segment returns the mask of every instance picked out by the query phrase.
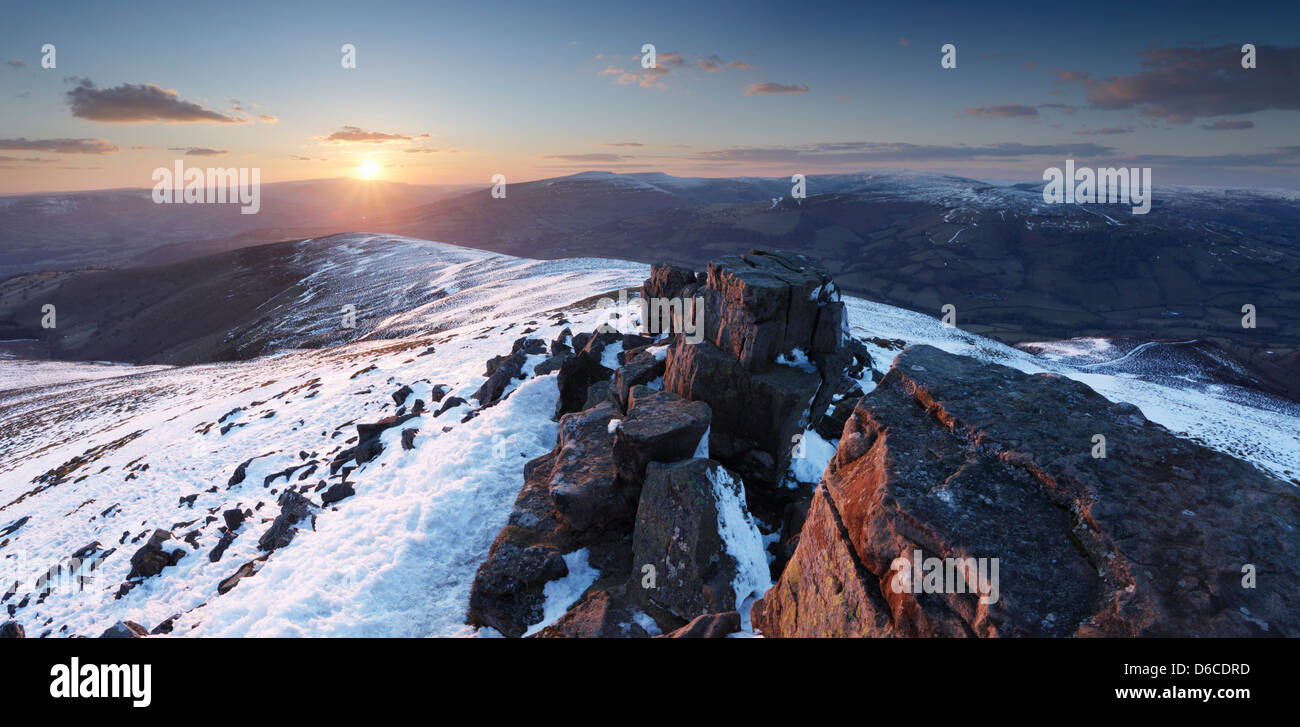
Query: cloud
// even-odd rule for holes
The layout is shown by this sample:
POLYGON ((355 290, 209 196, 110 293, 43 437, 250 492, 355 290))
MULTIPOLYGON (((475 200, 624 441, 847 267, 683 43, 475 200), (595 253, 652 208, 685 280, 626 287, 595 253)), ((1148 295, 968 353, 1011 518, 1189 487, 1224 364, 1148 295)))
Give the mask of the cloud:
POLYGON ((17 97, 22 98, 30 98, 32 92, 28 91, 24 91, 17 94, 17 97))
POLYGON ((1295 79, 1300 76, 1300 47, 1257 46, 1258 68, 1244 70, 1241 66, 1242 55, 1238 46, 1227 45, 1211 48, 1177 48, 1138 51, 1144 71, 1134 75, 1110 77, 1102 80, 1084 78, 1088 99, 1093 107, 1107 110, 1136 109, 1142 114, 1174 124, 1187 124, 1198 118, 1246 114, 1269 109, 1300 110, 1300 86, 1295 79))
POLYGON ((19 69, 23 68, 28 65, 20 59, 16 58, 11 58, 5 62, 8 67, 15 69, 19 69))
POLYGON ((278 118, 274 116, 268 115, 260 115, 256 117, 264 123, 272 123, 270 124, 278 123, 278 118))
POLYGON ((398 133, 389 133, 364 130, 355 126, 345 126, 339 131, 334 132, 322 139, 327 143, 345 144, 354 143, 381 144, 393 142, 411 141, 416 138, 427 138, 428 134, 415 137, 398 133))
POLYGON ((169 148, 168 151, 180 151, 187 156, 220 156, 229 153, 225 150, 217 150, 209 148, 199 147, 182 147, 180 148, 169 148))
POLYGON ((29 140, 25 138, 0 139, 0 149, 36 151, 72 154, 105 154, 119 152, 119 147, 104 139, 67 139, 29 140))
POLYGON ((685 59, 683 54, 679 52, 666 52, 664 53, 657 53, 655 58, 657 67, 682 67, 685 63, 685 59))
POLYGON ((810 91, 809 85, 783 84, 768 82, 766 83, 755 83, 748 86, 745 91, 745 96, 784 94, 801 94, 810 91))
POLYGON ((1031 70, 1035 70, 1038 68, 1038 64, 1031 60, 1029 60, 1024 63, 1024 68, 1031 70))
POLYGON ((910 39, 901 37, 898 40, 898 45, 904 47, 910 46, 912 42, 910 39))
POLYGON ((1046 103, 1044 104, 1038 104, 1036 108, 1043 109, 1050 109, 1059 110, 1065 113, 1072 114, 1078 110, 1077 106, 1060 103, 1046 103))
POLYGON ((410 148, 403 151, 409 154, 428 154, 437 153, 440 149, 418 148, 410 148))
POLYGON ((734 68, 743 70, 751 68, 750 64, 740 61, 736 61, 726 62, 716 54, 710 54, 712 55, 699 57, 696 62, 697 66, 703 70, 713 73, 722 71, 728 68, 734 68))
POLYGON ((1255 126, 1254 121, 1244 120, 1220 120, 1210 124, 1203 124, 1202 128, 1213 131, 1250 129, 1255 126))
POLYGON ((62 161, 59 159, 45 159, 37 157, 29 157, 23 158, 8 156, 4 156, 0 155, 0 162, 21 162, 44 163, 56 163, 62 161))
POLYGON ((1001 104, 987 107, 966 108, 962 111, 968 115, 979 117, 1014 118, 1034 118, 1038 116, 1038 112, 1035 107, 1016 104, 1001 104))
POLYGON ((1110 135, 1115 135, 1128 133, 1132 133, 1136 127, 1131 125, 1124 127, 1108 127, 1093 129, 1085 129, 1074 131, 1074 135, 1087 136, 1110 135))
POLYGON ((786 147, 739 147, 699 152, 689 157, 696 161, 726 164, 814 164, 864 167, 874 164, 908 163, 938 161, 1018 160, 1043 157, 1056 158, 1089 158, 1113 155, 1115 148, 1092 143, 1028 145, 1014 142, 975 146, 923 145, 893 142, 834 142, 786 147))
MULTIPOLYGON (((663 66, 643 69, 639 72, 628 72, 620 70, 616 82, 621 85, 630 85, 635 84, 645 87, 662 86, 662 79, 670 73, 669 69, 663 66)), ((601 73, 607 72, 611 69, 607 69, 601 73)))
POLYGON ((636 142, 617 142, 615 143, 607 143, 603 144, 604 146, 617 147, 641 147, 646 146, 642 143, 636 142))
POLYGON ((1085 80, 1089 78, 1088 72, 1084 71, 1077 71, 1062 69, 1052 69, 1051 72, 1059 82, 1072 82, 1085 80))
POLYGON ((153 122, 176 123, 244 123, 244 120, 224 115, 195 103, 180 99, 176 91, 163 89, 153 84, 140 85, 125 83, 118 87, 99 89, 88 79, 78 79, 78 85, 66 94, 73 116, 105 123, 144 123, 153 122))
POLYGON ((1221 167, 1277 167, 1291 169, 1300 169, 1300 145, 1274 147, 1267 152, 1251 153, 1237 153, 1197 156, 1188 156, 1161 154, 1139 154, 1120 158, 1123 164, 1153 166, 1161 165, 1174 166, 1193 166, 1214 169, 1221 167))
POLYGON ((132 151, 149 150, 151 147, 143 145, 134 145, 128 148, 132 151))
POLYGON ((637 157, 626 155, 607 153, 589 153, 585 154, 574 154, 548 155, 543 158, 554 159, 578 163, 601 163, 622 162, 637 157))

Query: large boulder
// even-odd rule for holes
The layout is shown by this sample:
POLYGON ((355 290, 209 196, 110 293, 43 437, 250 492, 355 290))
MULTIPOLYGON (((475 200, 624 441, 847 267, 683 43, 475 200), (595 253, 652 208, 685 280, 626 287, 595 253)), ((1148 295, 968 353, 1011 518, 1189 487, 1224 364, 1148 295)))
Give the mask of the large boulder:
POLYGON ((1083 384, 1051 373, 1034 375, 917 345, 902 352, 876 390, 861 399, 845 427, 837 451, 811 505, 793 557, 778 583, 752 610, 754 626, 766 636, 1300 636, 1300 607, 1292 597, 1300 577, 1300 500, 1291 487, 1246 463, 1177 437, 1145 419, 1135 406, 1111 403, 1083 384), (1095 456, 1098 434, 1105 436, 1105 457, 1095 456))
POLYGON ((757 371, 750 371, 739 365, 736 358, 728 355, 707 341, 692 344, 680 337, 669 351, 663 388, 686 399, 708 403, 714 416, 709 442, 709 454, 741 472, 748 481, 761 481, 776 486, 788 466, 796 435, 812 424, 815 412, 813 402, 823 384, 820 375, 795 366, 770 364, 757 371), (764 456, 746 456, 756 449, 764 456))
POLYGON ((613 457, 619 478, 637 492, 645 475, 646 465, 652 461, 669 462, 693 457, 710 426, 711 414, 709 406, 703 402, 686 400, 669 392, 638 386, 631 391, 627 416, 617 425, 613 439, 613 457))
POLYGON ((753 369, 795 349, 810 351, 817 325, 819 307, 838 298, 829 274, 808 257, 799 254, 774 251, 752 250, 746 254, 725 256, 710 263, 706 275, 707 283, 703 291, 706 306, 704 320, 706 338, 720 349, 736 357, 746 368, 753 369))
POLYGON ((567 524, 577 530, 583 531, 599 525, 605 527, 630 521, 636 506, 636 491, 617 481, 613 454, 614 435, 609 423, 619 414, 612 404, 605 402, 590 409, 562 417, 559 428, 557 448, 552 459, 547 477, 552 502, 567 524))
POLYGON ((557 621, 536 634, 537 638, 623 638, 648 636, 647 632, 633 619, 629 608, 623 601, 623 588, 613 592, 602 590, 592 590, 576 603, 557 621))
POLYGON ((609 380, 614 371, 602 364, 604 349, 608 344, 621 339, 621 335, 615 332, 593 334, 583 333, 573 337, 574 354, 562 359, 557 374, 557 386, 560 394, 556 407, 555 418, 584 409, 588 398, 588 389, 592 384, 609 380))
POLYGON ((548 582, 567 575, 568 569, 559 550, 546 544, 523 547, 507 540, 495 543, 487 560, 480 566, 471 590, 468 620, 471 625, 490 627, 509 637, 520 637, 532 623, 542 620, 544 604, 543 586, 548 582))
MULTIPOLYGON (((741 569, 754 564, 742 561, 728 548, 728 538, 737 536, 722 525, 738 501, 743 503, 743 492, 717 461, 694 458, 668 463, 653 462, 647 468, 633 536, 633 572, 628 587, 636 599, 653 615, 666 612, 683 624, 702 614, 733 611, 749 591, 737 598, 736 585, 756 577, 766 582, 766 562, 761 563, 762 574, 743 573, 741 569)), ((732 528, 753 528, 745 515, 743 523, 731 523, 732 528)), ((751 534, 761 555, 761 543, 755 529, 751 534)))

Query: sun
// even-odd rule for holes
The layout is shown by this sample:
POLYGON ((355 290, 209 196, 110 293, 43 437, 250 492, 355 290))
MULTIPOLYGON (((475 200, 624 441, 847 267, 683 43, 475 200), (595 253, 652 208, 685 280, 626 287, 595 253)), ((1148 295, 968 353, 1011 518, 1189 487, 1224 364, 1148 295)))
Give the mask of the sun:
POLYGON ((378 162, 370 158, 366 158, 361 164, 358 169, 359 176, 365 179, 374 179, 379 175, 380 169, 378 162))

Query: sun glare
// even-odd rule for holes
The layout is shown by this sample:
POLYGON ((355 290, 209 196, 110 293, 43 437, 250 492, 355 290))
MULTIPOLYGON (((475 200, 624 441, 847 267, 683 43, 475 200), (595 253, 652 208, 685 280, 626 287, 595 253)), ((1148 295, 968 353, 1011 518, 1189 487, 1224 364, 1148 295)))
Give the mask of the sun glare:
POLYGON ((363 161, 358 169, 359 175, 364 179, 373 179, 377 177, 380 171, 380 165, 373 159, 368 158, 363 161))

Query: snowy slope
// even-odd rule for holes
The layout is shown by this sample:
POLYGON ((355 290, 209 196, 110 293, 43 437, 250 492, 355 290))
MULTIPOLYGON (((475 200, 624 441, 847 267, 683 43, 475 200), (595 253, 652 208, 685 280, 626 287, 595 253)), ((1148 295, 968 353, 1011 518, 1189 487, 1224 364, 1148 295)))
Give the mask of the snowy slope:
MULTIPOLYGON (((384 453, 350 475, 357 494, 325 508, 253 575, 222 596, 215 586, 258 555, 257 541, 278 511, 274 491, 327 478, 329 460, 355 434, 354 423, 375 421, 396 409, 391 393, 408 383, 422 396, 439 383, 466 400, 484 380, 484 360, 510 351, 513 340, 526 334, 550 340, 564 327, 590 331, 602 314, 591 297, 644 280, 648 266, 608 260, 530 261, 402 238, 349 234, 309 244, 314 268, 298 301, 276 301, 269 321, 284 349, 248 362, 173 368, 0 361, 0 566, 0 593, 21 573, 47 570, 96 540, 103 557, 84 591, 57 590, 44 599, 20 592, 2 602, 32 635, 97 635, 119 619, 131 619, 150 628, 179 613, 172 636, 462 636, 476 633, 463 623, 470 584, 523 483, 523 463, 550 450, 556 440, 554 375, 518 381, 504 401, 463 422, 470 405, 422 420, 412 451, 401 448, 399 427, 383 433, 384 453), (187 556, 118 599, 113 597, 130 569, 129 558, 155 528, 170 530, 187 556), (223 558, 210 562, 223 511, 238 507, 255 511, 223 558), (349 300, 372 301, 353 332, 332 332, 327 322, 349 300), (291 347, 326 334, 339 337, 338 345, 312 350, 291 347), (251 459, 242 482, 227 486, 239 465, 251 459)), ((848 298, 853 335, 881 340, 870 344, 878 366, 886 369, 896 352, 886 339, 923 343, 1032 371, 1052 371, 1083 380, 1110 398, 1132 401, 1156 422, 1291 478, 1300 458, 1300 412, 1247 406, 1209 393, 1078 368, 948 328, 923 315, 848 298)), ((551 589, 567 603, 596 576, 574 553, 574 578, 551 589)))

